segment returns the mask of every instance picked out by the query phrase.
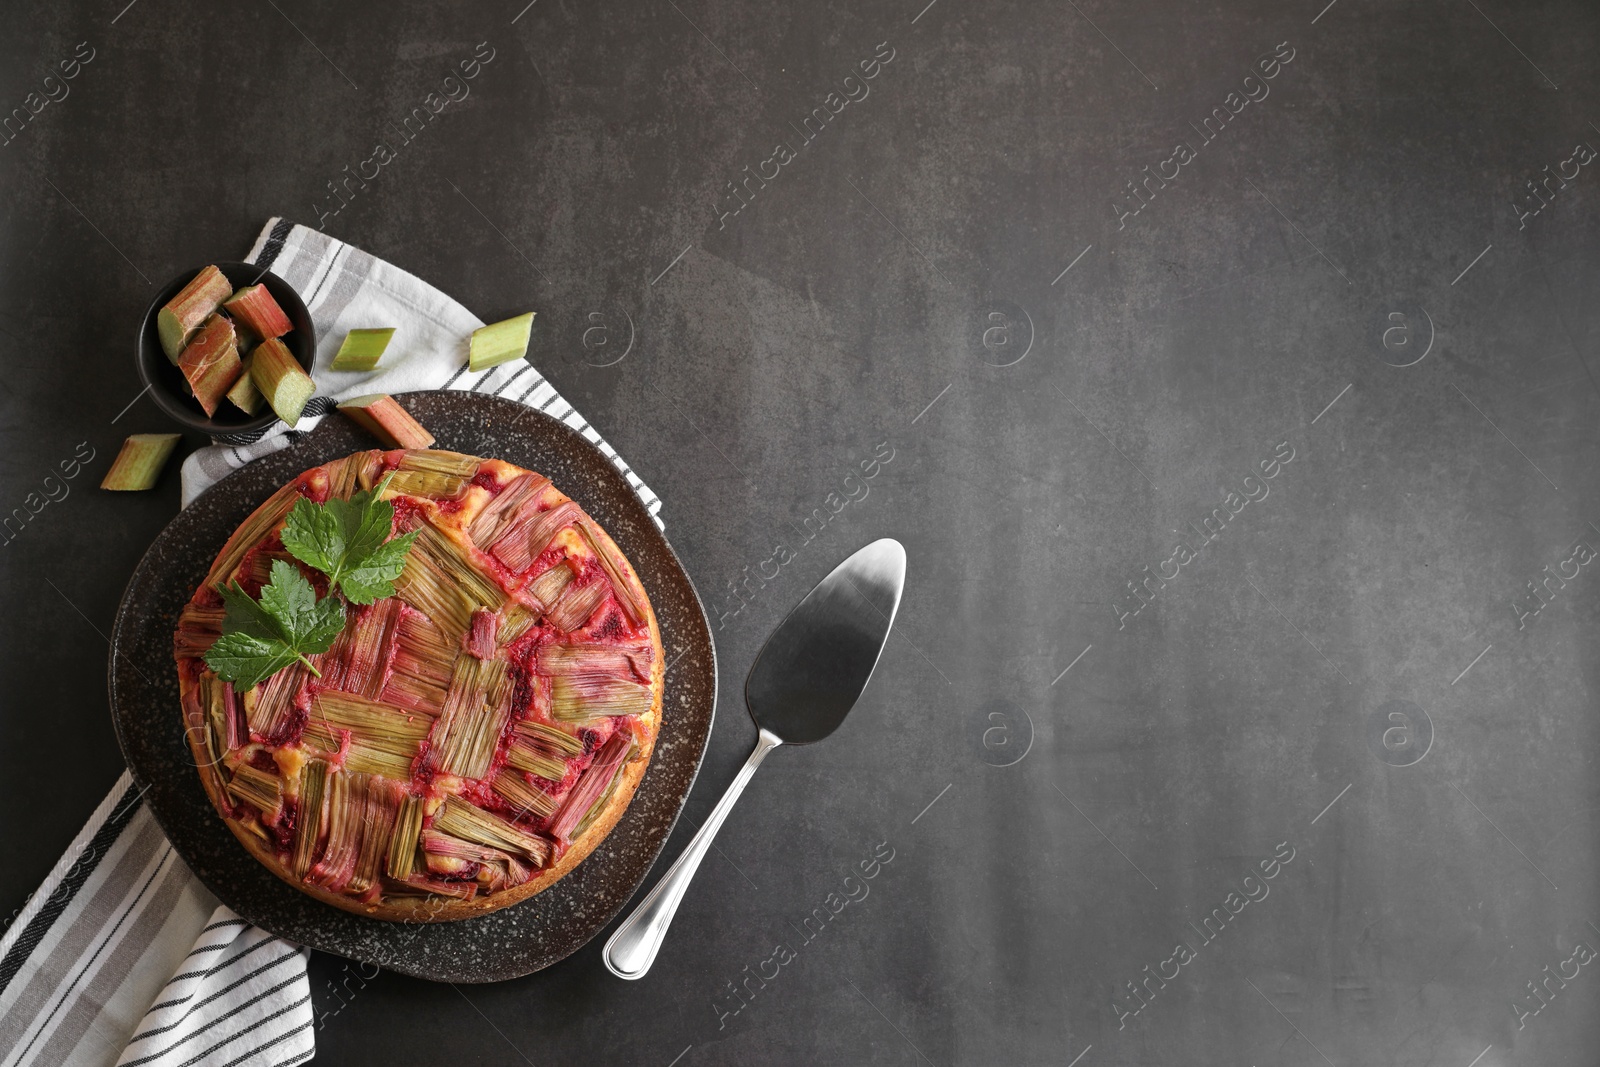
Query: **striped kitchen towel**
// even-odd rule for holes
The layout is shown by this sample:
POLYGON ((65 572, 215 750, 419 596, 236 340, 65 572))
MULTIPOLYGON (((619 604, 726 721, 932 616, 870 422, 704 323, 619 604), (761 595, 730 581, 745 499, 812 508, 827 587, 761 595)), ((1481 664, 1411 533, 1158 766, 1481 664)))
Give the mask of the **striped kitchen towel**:
POLYGON ((258 930, 217 903, 174 852, 125 772, 0 941, 0 1064, 37 1066, 135 1064, 170 1067, 180 1064, 302 1064, 315 1053, 305 951, 258 930))
MULTIPOLYGON (((251 926, 217 901, 182 864, 141 799, 141 792, 126 772, 0 939, 0 1067, 287 1067, 313 1058, 315 1024, 306 963, 309 952, 251 926)), ((482 322, 451 298, 404 271, 312 229, 274 218, 266 225, 247 259, 277 273, 303 295, 320 337, 314 373, 319 389, 295 430, 279 424, 263 432, 221 439, 188 457, 183 466, 183 505, 235 469, 294 442, 349 395, 439 388, 494 393, 543 410, 583 434, 618 467, 658 523, 661 501, 531 364, 518 360, 477 374, 466 370, 466 339, 482 322), (349 328, 396 326, 382 370, 368 374, 333 372, 327 366, 349 328)))
POLYGON ((466 369, 469 334, 485 324, 453 299, 414 276, 322 232, 275 218, 265 227, 246 260, 273 271, 303 296, 319 337, 313 373, 319 387, 294 430, 280 422, 261 432, 218 438, 219 443, 192 454, 183 464, 183 499, 186 506, 205 489, 249 461, 286 446, 312 428, 342 400, 365 394, 445 389, 495 394, 533 407, 575 428, 615 464, 659 524, 660 500, 617 453, 529 362, 520 359, 476 373, 466 369), (329 367, 349 328, 397 327, 377 372, 334 372, 329 367))
POLYGON ((110 1065, 286 1065, 306 1062, 314 1053, 313 1019, 305 951, 252 927, 217 902, 181 862, 141 800, 140 791, 126 771, 0 941, 0 1065, 103 1067, 110 1065))

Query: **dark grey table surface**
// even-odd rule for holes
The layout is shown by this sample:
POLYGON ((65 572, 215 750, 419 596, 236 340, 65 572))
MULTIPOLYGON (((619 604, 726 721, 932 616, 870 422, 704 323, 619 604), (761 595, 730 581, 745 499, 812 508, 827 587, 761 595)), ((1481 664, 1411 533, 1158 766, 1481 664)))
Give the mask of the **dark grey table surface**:
POLYGON ((710 4, 345 4, 10 4, 0 50, 0 111, 22 106, 63 58, 93 55, 0 149, 0 379, 7 511, 80 447, 95 459, 0 551, 0 909, 19 907, 121 770, 104 696, 104 638, 128 573, 178 504, 176 464, 153 494, 112 496, 95 488, 124 433, 168 429, 136 383, 130 341, 153 285, 189 265, 242 254, 269 215, 315 224, 434 283, 487 319, 537 308, 534 360, 664 498, 666 528, 714 615, 725 697, 700 779, 668 854, 682 847, 755 740, 738 693, 768 630, 838 558, 878 535, 906 543, 910 585, 881 671, 846 726, 824 745, 775 753, 728 822, 648 979, 624 984, 601 969, 598 941, 553 970, 498 986, 452 988, 312 959, 325 1063, 774 1064, 1594 1065, 1600 1058, 1596 834, 1597 449, 1600 258, 1596 6, 1580 2, 1022 3, 710 4), (453 96, 406 142, 394 128, 432 92, 453 96), (844 881, 873 852, 892 857, 868 884, 844 881), (468 83, 444 81, 474 51, 491 56, 468 83), (838 911, 809 942, 802 923, 817 908, 838 911))

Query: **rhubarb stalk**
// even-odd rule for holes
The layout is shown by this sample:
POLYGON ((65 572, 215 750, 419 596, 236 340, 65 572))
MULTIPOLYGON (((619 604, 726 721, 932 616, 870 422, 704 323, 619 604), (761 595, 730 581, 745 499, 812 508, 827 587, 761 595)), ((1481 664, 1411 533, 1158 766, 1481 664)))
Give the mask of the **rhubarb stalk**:
POLYGON ((403 495, 422 496, 437 498, 453 498, 458 496, 476 474, 481 461, 478 457, 442 450, 430 451, 410 451, 401 460, 387 483, 387 496, 403 495))
POLYGON ((281 805, 282 778, 261 770, 247 763, 240 763, 233 771, 233 776, 227 787, 228 794, 236 800, 249 804, 257 809, 268 822, 275 821, 281 805))
POLYGON ((226 394, 228 400, 248 415, 256 415, 265 404, 265 398, 255 384, 250 368, 253 361, 253 354, 243 358, 240 377, 226 394))
POLYGON ((307 880, 327 888, 342 889, 354 873, 361 846, 362 817, 365 813, 368 776, 362 773, 334 773, 328 774, 324 818, 327 825, 327 841, 320 859, 309 870, 307 880))
POLYGON ((391 670, 384 682, 380 697, 383 702, 433 715, 439 712, 446 697, 456 653, 444 636, 423 613, 407 607, 402 613, 396 631, 396 644, 391 670))
POLYGON ((512 740, 507 750, 507 762, 512 767, 558 783, 565 778, 568 759, 583 753, 583 744, 576 737, 552 726, 525 720, 514 723, 512 740))
POLYGON ((317 847, 326 824, 325 807, 326 786, 330 775, 329 763, 321 760, 312 760, 305 764, 301 774, 298 802, 299 807, 295 838, 292 851, 292 872, 297 879, 305 879, 317 857, 317 847))
POLYGON ((422 797, 405 795, 400 803, 386 859, 386 870, 390 877, 403 880, 411 877, 415 869, 416 851, 424 817, 424 801, 422 797))
POLYGON ((500 618, 498 613, 484 609, 476 609, 472 614, 468 631, 464 639, 464 650, 469 654, 481 660, 491 659, 495 654, 500 618))
POLYGON ((543 476, 526 471, 511 481, 495 496, 486 503, 470 525, 469 536, 475 544, 487 551, 496 543, 509 523, 520 518, 524 505, 535 501, 551 483, 543 476))
POLYGON ((425 766, 468 779, 484 778, 490 768, 499 739, 509 718, 511 690, 507 660, 481 660, 463 655, 455 661, 450 687, 440 713, 438 724, 432 731, 432 745, 425 759, 425 766))
POLYGON ((216 266, 208 265, 157 313, 158 334, 164 351, 171 362, 176 364, 182 350, 192 335, 232 292, 231 285, 216 266))
POLYGON ((542 605, 554 605, 560 598, 566 587, 574 579, 574 572, 566 562, 560 562, 543 572, 527 584, 525 588, 527 594, 533 597, 542 605))
POLYGON ((330 365, 330 369, 337 371, 369 372, 377 368, 378 363, 395 331, 395 328, 372 328, 368 329, 353 329, 349 331, 330 365))
POLYGON ((611 590, 610 584, 602 576, 581 586, 568 586, 546 615, 547 621, 559 632, 568 633, 581 627, 589 620, 611 590))
POLYGON ((654 693, 651 687, 600 674, 579 674, 554 677, 551 681, 551 717, 558 722, 588 724, 613 715, 621 716, 642 715, 652 710, 654 693))
POLYGON ((594 761, 567 795, 549 828, 549 833, 559 841, 570 841, 579 825, 585 821, 596 804, 610 788, 630 749, 631 741, 625 732, 619 731, 611 736, 597 754, 594 761))
POLYGON ((402 795, 402 787, 399 783, 381 778, 371 778, 367 784, 367 801, 363 821, 364 825, 360 852, 354 874, 347 886, 348 890, 363 895, 371 893, 376 887, 386 856, 402 795))
POLYGON ((528 818, 541 819, 553 814, 557 807, 555 800, 546 792, 529 784, 520 774, 510 769, 502 769, 491 782, 493 791, 509 803, 515 809, 511 819, 516 821, 528 818))
POLYGON ((242 372, 242 364, 237 351, 236 336, 232 322, 225 315, 213 315, 180 355, 178 364, 195 397, 208 417, 213 417, 224 396, 234 387, 242 372))
POLYGON ((407 557, 404 572, 394 583, 397 595, 430 619, 456 648, 468 629, 473 609, 482 608, 498 611, 507 599, 494 579, 474 566, 451 540, 430 525, 419 526, 421 533, 407 557))
POLYGON ((548 644, 539 648, 537 655, 538 671, 547 675, 598 674, 649 681, 652 652, 650 644, 646 640, 641 643, 627 644, 594 644, 586 643, 564 644, 548 644))
POLYGON ((376 437, 386 448, 429 449, 437 440, 409 414, 393 397, 386 394, 374 394, 353 398, 339 404, 339 410, 376 437))
POLYGON ((138 434, 129 436, 101 483, 101 489, 120 491, 138 491, 153 488, 164 466, 182 436, 175 434, 138 434))
POLYGON ((431 829, 441 833, 524 857, 536 867, 542 867, 551 853, 550 841, 540 836, 530 833, 497 816, 482 810, 453 796, 447 796, 435 816, 431 829))
POLYGON ((324 690, 312 698, 312 708, 301 742, 331 755, 344 751, 344 769, 354 772, 378 774, 397 780, 408 779, 415 759, 433 724, 431 718, 363 699, 347 693, 324 690))
POLYGON ((256 385, 279 418, 292 427, 298 422, 306 404, 315 392, 315 384, 302 368, 291 351, 277 337, 263 341, 253 354, 251 374, 256 385))
POLYGON ((257 284, 240 289, 222 304, 228 314, 262 340, 279 337, 293 329, 291 321, 264 285, 257 284))
POLYGON ((513 573, 522 573, 543 553, 557 533, 580 518, 583 513, 575 502, 568 500, 544 510, 540 508, 542 494, 528 497, 492 540, 483 546, 513 573))
POLYGON ((528 348, 535 313, 531 312, 476 329, 471 336, 469 348, 469 369, 475 373, 525 356, 528 348))

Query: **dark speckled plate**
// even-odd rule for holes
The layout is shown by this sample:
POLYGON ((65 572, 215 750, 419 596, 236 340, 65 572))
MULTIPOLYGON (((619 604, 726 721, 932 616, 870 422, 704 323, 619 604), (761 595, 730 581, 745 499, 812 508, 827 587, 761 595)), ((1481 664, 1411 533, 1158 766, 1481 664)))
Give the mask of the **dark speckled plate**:
POLYGON ((547 891, 486 916, 440 924, 407 924, 364 918, 330 907, 290 887, 256 862, 225 827, 205 795, 184 738, 171 644, 176 617, 229 535, 266 496, 305 470, 375 444, 342 417, 328 417, 306 438, 227 477, 174 519, 152 545, 132 576, 116 617, 109 681, 114 721, 125 758, 153 813, 184 861, 222 902, 261 927, 292 941, 418 977, 468 983, 507 980, 547 967, 579 949, 603 929, 637 890, 666 841, 696 776, 711 731, 716 697, 715 654, 704 609, 677 557, 616 468, 580 434, 536 411, 511 401, 467 393, 425 392, 401 395, 400 402, 439 438, 437 447, 504 460, 544 474, 605 527, 637 570, 658 617, 668 665, 662 728, 648 771, 617 828, 582 864, 547 891))

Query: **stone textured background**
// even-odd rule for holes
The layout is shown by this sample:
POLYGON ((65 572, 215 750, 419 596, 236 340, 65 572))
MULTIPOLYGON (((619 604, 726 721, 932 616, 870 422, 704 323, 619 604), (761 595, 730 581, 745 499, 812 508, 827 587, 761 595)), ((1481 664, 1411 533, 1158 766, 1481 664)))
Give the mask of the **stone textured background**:
POLYGON ((121 769, 104 699, 104 638, 128 572, 177 506, 176 466, 154 494, 114 497, 95 488, 124 433, 167 429, 133 373, 133 330, 155 286, 184 268, 242 254, 269 215, 311 223, 432 281, 488 320, 537 308, 534 360, 667 501, 662 517, 714 616, 727 697, 675 853, 754 744, 741 682, 765 635, 812 583, 860 543, 891 534, 908 546, 910 586, 881 671, 846 727, 823 745, 774 753, 718 839, 649 978, 626 985, 600 967, 598 941, 557 968, 502 986, 450 988, 313 959, 326 1063, 781 1064, 1591 1065, 1600 1054, 1599 973, 1586 965, 1538 1015, 1526 983, 1600 942, 1596 887, 1595 659, 1600 573, 1585 565, 1535 617, 1528 584, 1600 540, 1595 504, 1600 170, 1596 99, 1600 11, 1584 2, 1032 3, 957 0, 777 5, 673 0, 596 7, 557 0, 484 4, 13 3, 0 39, 0 113, 19 108, 84 41, 94 58, 0 148, 0 512, 20 506, 83 441, 96 458, 0 549, 0 910, 20 906, 121 769), (1129 586, 1170 556, 1285 441, 1294 457, 1137 616, 1129 586), (408 145, 392 129, 483 41, 494 56, 408 145), (1282 842, 1295 855, 1209 944, 1194 929, 1282 842), (1195 128, 1283 42, 1294 56, 1208 144, 1195 128), (1131 216, 1126 183, 1157 172, 1183 141, 1196 157, 1131 216), (737 215, 728 183, 760 168, 784 139, 796 153, 737 215), (1180 940, 1195 954, 1142 1010, 1125 984, 1161 969, 1180 940), (794 954, 737 1014, 727 985, 761 969, 781 942, 794 954), (397 153, 344 202, 328 190, 382 141, 397 153), (795 127, 832 92, 863 92, 803 146, 795 127), (847 872, 892 849, 864 899, 839 906, 847 872), (830 901, 842 909, 810 943, 796 927, 830 901), (881 47, 894 56, 865 84, 843 80, 881 47), (1561 172, 1538 215, 1527 182, 1561 172))

